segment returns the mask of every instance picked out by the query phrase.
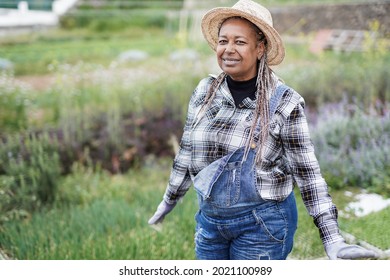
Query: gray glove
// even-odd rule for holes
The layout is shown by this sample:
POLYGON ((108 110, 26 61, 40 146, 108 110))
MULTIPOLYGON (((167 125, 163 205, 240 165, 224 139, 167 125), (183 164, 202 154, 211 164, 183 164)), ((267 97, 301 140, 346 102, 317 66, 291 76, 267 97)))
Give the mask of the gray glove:
POLYGON ((160 223, 162 223, 166 215, 173 210, 173 209, 176 205, 176 203, 172 204, 169 204, 163 200, 158 206, 156 211, 153 216, 149 219, 148 224, 153 225, 160 223))
POLYGON ((377 253, 371 250, 369 250, 357 245, 350 245, 344 242, 344 241, 341 241, 331 244, 325 246, 325 250, 330 260, 345 259, 368 259, 377 258, 379 257, 377 253))

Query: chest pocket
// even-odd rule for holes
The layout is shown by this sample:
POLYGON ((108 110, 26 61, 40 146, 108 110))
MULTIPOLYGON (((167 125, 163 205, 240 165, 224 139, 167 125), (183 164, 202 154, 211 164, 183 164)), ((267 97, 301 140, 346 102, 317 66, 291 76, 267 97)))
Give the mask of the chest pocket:
POLYGON ((271 138, 272 136, 273 141, 277 141, 276 142, 281 144, 280 131, 281 133, 281 126, 278 122, 274 121, 275 122, 271 122, 269 126, 269 134, 271 138))
POLYGON ((217 182, 213 186, 210 195, 207 199, 210 204, 220 208, 229 207, 237 203, 240 196, 240 181, 242 166, 242 161, 236 162, 230 162, 226 165, 217 182))

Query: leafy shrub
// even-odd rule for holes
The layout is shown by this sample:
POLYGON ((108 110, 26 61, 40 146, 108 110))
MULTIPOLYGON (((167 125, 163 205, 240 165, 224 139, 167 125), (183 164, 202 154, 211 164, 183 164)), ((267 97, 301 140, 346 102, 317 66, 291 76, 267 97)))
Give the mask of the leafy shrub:
POLYGON ((30 101, 26 93, 27 89, 21 84, 16 83, 12 76, 4 72, 0 74, 0 125, 1 129, 0 134, 26 128, 27 124, 27 119, 26 108, 30 101))
MULTIPOLYGON (((173 150, 169 140, 173 134, 177 136, 181 133, 182 123, 175 120, 170 109, 160 112, 145 111, 148 117, 143 117, 132 114, 120 118, 118 125, 118 131, 111 131, 107 122, 110 116, 104 115, 99 115, 100 119, 95 119, 94 126, 88 128, 83 137, 83 141, 74 137, 65 138, 64 133, 60 130, 42 134, 32 133, 26 136, 21 133, 11 136, 7 136, 0 144, 0 221, 27 217, 34 211, 51 204, 59 198, 64 201, 64 190, 58 191, 58 183, 61 176, 73 172, 75 164, 81 168, 91 168, 85 170, 95 170, 99 175, 99 169, 107 170, 113 173, 122 173, 127 171, 131 168, 135 168, 147 160, 149 154, 157 157, 166 156, 173 157, 173 150)), ((68 199, 72 196, 75 201, 84 199, 85 195, 80 195, 83 191, 80 185, 79 193, 71 195, 65 195, 68 199)))
POLYGON ((330 186, 336 188, 342 188, 346 186, 361 187, 379 193, 390 196, 390 123, 389 110, 383 115, 383 110, 378 111, 373 109, 365 112, 357 106, 341 102, 341 103, 324 106, 321 109, 316 122, 311 129, 313 140, 324 176, 330 186))
MULTIPOLYGON (((173 150, 169 142, 172 136, 180 137, 188 101, 194 86, 180 76, 176 77, 174 71, 154 74, 158 69, 148 68, 148 72, 135 70, 129 72, 114 68, 106 69, 102 67, 94 66, 92 72, 88 65, 79 65, 72 67, 59 69, 60 74, 56 83, 48 94, 41 94, 39 98, 52 101, 45 101, 45 112, 54 119, 45 121, 57 124, 55 129, 60 146, 60 156, 64 172, 71 172, 71 167, 74 162, 80 162, 93 166, 98 166, 113 173, 124 172, 144 161, 145 157, 151 154, 155 156, 173 156, 173 150), (166 76, 170 74, 174 77, 167 80, 166 76)), ((37 103, 42 104, 38 99, 37 103)))
POLYGON ((68 171, 74 162, 80 162, 93 167, 99 167, 114 173, 122 173, 127 171, 131 168, 135 168, 142 164, 146 160, 147 156, 152 155, 159 157, 164 156, 173 156, 173 150, 169 141, 172 136, 179 136, 182 128, 182 123, 174 118, 172 110, 168 108, 161 112, 144 111, 145 116, 138 116, 135 114, 129 113, 120 117, 115 128, 110 125, 110 116, 102 113, 99 118, 95 118, 94 125, 84 132, 84 136, 82 142, 75 138, 63 139, 61 157, 64 169, 68 171))
POLYGON ((40 135, 27 135, 22 138, 18 135, 14 136, 8 136, 0 142, 0 193, 4 194, 1 199, 0 210, 1 215, 0 220, 6 220, 11 217, 20 216, 24 213, 29 213, 53 202, 55 197, 57 184, 61 171, 57 144, 45 133, 40 135))
POLYGON ((378 101, 390 100, 390 84, 387 78, 389 75, 388 65, 390 61, 390 57, 388 55, 381 60, 376 60, 372 61, 369 57, 362 54, 344 54, 337 59, 327 60, 318 68, 307 69, 307 77, 300 81, 299 85, 301 94, 306 97, 315 101, 315 105, 320 106, 321 104, 339 102, 346 97, 350 103, 357 102, 365 106, 372 106, 378 101), (304 82, 304 80, 312 82, 304 82))
POLYGON ((173 137, 179 138, 181 134, 188 101, 195 84, 199 80, 194 72, 186 74, 185 78, 181 75, 177 75, 185 65, 173 67, 168 71, 162 71, 159 62, 146 70, 137 68, 129 70, 114 66, 107 68, 100 65, 81 63, 74 65, 64 65, 52 66, 56 76, 54 84, 46 91, 36 93, 29 91, 25 95, 34 104, 24 110, 30 116, 26 127, 31 134, 35 134, 39 131, 47 131, 58 142, 57 150, 63 174, 70 174, 74 161, 88 166, 102 168, 114 173, 123 172, 143 162, 148 155, 161 156, 173 156, 173 150, 170 141, 173 137), (31 108, 39 112, 39 118, 32 118, 31 108))
POLYGON ((169 1, 171 2, 161 1, 146 2, 134 1, 111 2, 107 1, 95 6, 93 2, 89 3, 85 2, 74 11, 67 14, 60 19, 60 23, 61 27, 66 29, 81 28, 89 28, 95 31, 116 31, 126 29, 130 27, 146 27, 144 28, 156 27, 163 28, 168 23, 167 10, 179 10, 182 6, 182 0, 177 1, 169 1))
POLYGON ((104 15, 92 15, 81 13, 72 13, 65 16, 61 18, 60 23, 61 27, 65 29, 86 28, 96 32, 109 31, 109 32, 118 31, 126 29, 130 27, 142 27, 146 28, 155 27, 162 28, 166 25, 167 19, 165 15, 159 12, 147 15, 134 13, 128 14, 119 13, 111 12, 105 12, 104 15))

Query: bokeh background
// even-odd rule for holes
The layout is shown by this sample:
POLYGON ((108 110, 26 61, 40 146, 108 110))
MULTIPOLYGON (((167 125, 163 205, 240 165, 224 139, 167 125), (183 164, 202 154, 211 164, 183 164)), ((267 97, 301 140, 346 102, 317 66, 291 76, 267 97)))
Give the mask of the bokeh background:
MULTIPOLYGON (((214 54, 201 36, 200 21, 205 11, 216 6, 232 6, 236 1, 198 1, 176 0, 169 1, 97 0, 0 0, 0 259, 194 259, 193 237, 197 207, 196 195, 192 189, 158 229, 150 227, 147 222, 162 198, 168 180, 173 157, 180 139, 190 96, 200 79, 211 73, 219 73, 214 54)), ((390 144, 390 66, 389 42, 390 36, 390 1, 310 0, 264 0, 259 2, 271 10, 274 22, 286 45, 286 59, 273 71, 305 98, 313 143, 331 194, 340 212, 339 226, 347 240, 375 250, 385 259, 390 257, 390 144)), ((291 259, 318 259, 326 258, 318 233, 297 192, 299 211, 299 226, 291 259)))

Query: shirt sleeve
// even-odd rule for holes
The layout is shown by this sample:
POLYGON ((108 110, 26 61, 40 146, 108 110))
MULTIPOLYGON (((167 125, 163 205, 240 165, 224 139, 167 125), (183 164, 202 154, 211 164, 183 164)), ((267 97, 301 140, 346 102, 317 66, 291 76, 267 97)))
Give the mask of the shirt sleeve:
POLYGON ((321 239, 324 245, 333 243, 343 239, 339 232, 337 219, 338 215, 337 209, 333 203, 331 197, 328 192, 328 187, 320 171, 320 167, 314 152, 314 147, 311 141, 306 117, 304 111, 304 103, 303 98, 296 104, 287 118, 283 127, 282 138, 283 144, 293 177, 300 190, 303 201, 308 212, 313 218, 315 224, 319 230, 321 239))
MULTIPOLYGON (((189 171, 189 167, 191 163, 192 146, 191 145, 191 129, 195 119, 195 112, 202 100, 200 95, 201 93, 199 89, 202 87, 198 86, 194 91, 191 97, 188 107, 187 115, 182 137, 180 143, 178 152, 173 161, 172 167, 168 184, 163 199, 169 204, 175 203, 186 194, 190 187, 192 183, 191 178, 189 171)), ((205 81, 201 81, 201 84, 207 82, 205 81)))

